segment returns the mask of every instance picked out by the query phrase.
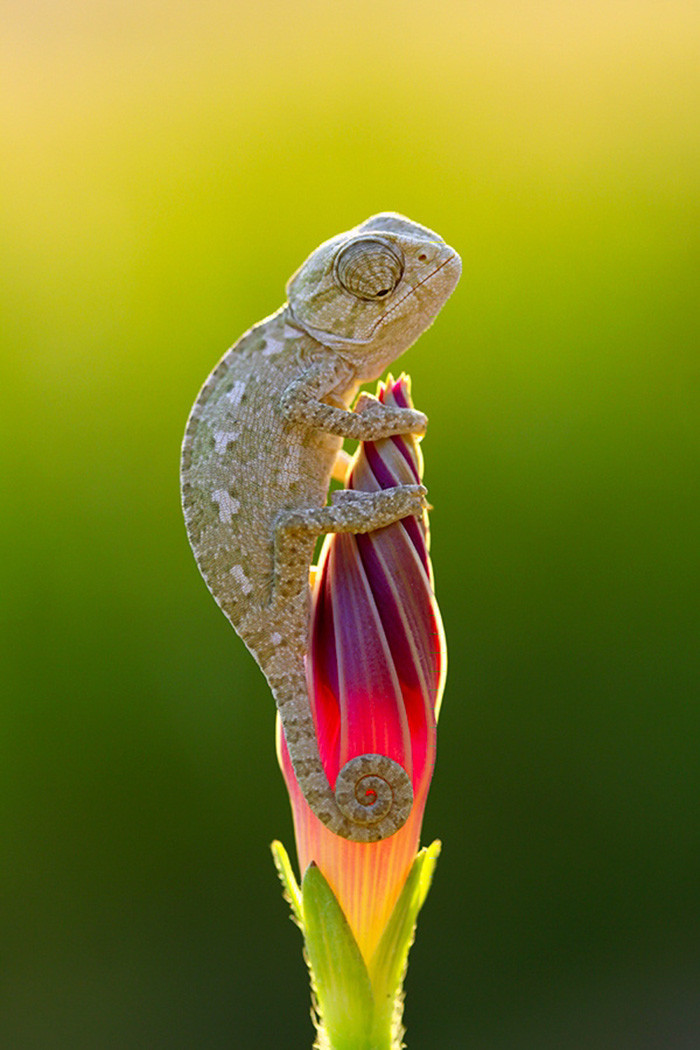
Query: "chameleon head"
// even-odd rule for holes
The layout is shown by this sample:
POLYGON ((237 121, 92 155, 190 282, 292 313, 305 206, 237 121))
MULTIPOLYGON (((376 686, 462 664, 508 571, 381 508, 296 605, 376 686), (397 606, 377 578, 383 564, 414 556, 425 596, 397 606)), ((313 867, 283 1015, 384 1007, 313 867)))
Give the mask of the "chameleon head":
POLYGON ((296 323, 318 342, 338 352, 357 365, 357 377, 363 381, 377 378, 393 360, 406 350, 432 322, 457 284, 461 271, 461 261, 457 253, 432 231, 397 214, 388 212, 376 215, 354 229, 331 239, 317 248, 290 280, 287 287, 289 306, 296 323))

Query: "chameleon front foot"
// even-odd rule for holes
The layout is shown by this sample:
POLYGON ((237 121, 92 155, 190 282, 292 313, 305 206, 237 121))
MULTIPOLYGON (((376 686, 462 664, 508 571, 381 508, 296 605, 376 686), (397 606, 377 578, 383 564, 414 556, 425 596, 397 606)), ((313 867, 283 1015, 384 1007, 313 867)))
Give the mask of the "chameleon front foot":
POLYGON ((386 405, 374 395, 363 390, 358 397, 353 412, 362 419, 363 425, 369 433, 373 428, 385 430, 389 428, 396 434, 414 435, 419 438, 425 435, 428 422, 427 416, 418 410, 386 405))

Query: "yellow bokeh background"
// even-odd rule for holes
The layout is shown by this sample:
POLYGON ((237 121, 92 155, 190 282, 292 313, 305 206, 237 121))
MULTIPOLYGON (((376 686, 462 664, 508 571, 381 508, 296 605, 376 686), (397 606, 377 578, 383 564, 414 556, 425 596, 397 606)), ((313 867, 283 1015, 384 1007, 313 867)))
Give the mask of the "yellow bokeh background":
POLYGON ((3 982, 0 1045, 16 1050, 310 1046, 312 1037, 297 933, 286 922, 267 848, 274 836, 291 843, 291 822, 273 747, 274 708, 261 675, 207 594, 186 543, 178 503, 178 447, 189 407, 208 370, 243 330, 282 304, 286 279, 320 241, 388 208, 435 228, 463 254, 463 281, 436 324, 402 360, 431 425, 423 447, 433 512, 433 558, 451 659, 426 834, 446 843, 409 967, 408 1046, 498 1050, 686 1047, 700 1042, 700 883, 698 365, 698 5, 675 0, 429 2, 139 3, 13 0, 5 8, 0 77, 2 252, 0 358, 3 403, 1 787, 3 982))

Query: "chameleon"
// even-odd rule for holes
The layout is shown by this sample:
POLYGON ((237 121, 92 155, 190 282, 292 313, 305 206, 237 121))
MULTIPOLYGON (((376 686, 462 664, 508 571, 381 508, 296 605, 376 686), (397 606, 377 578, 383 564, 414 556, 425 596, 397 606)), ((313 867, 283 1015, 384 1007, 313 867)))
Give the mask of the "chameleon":
POLYGON ((312 563, 316 541, 325 532, 367 532, 424 512, 426 491, 422 485, 405 485, 370 493, 338 490, 327 501, 332 476, 342 479, 349 457, 342 447, 344 438, 366 441, 399 434, 424 435, 428 418, 417 410, 386 405, 363 392, 351 412, 360 384, 376 380, 430 325, 457 284, 461 271, 461 258, 438 234, 394 212, 383 212, 320 245, 288 281, 286 304, 247 331, 219 362, 202 387, 189 416, 182 447, 181 472, 182 502, 188 537, 200 571, 212 595, 264 673, 276 703, 298 784, 312 811, 335 834, 354 841, 373 842, 390 836, 405 823, 414 801, 410 779, 403 767, 384 755, 360 755, 348 761, 331 788, 321 761, 309 699, 305 666, 309 640, 312 563))

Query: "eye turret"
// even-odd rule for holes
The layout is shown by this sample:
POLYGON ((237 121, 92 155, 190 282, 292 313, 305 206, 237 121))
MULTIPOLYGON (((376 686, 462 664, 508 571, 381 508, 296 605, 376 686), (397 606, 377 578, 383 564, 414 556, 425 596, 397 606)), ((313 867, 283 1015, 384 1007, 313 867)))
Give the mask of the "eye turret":
POLYGON ((334 265, 335 278, 340 287, 359 299, 370 301, 380 301, 390 295, 397 287, 403 274, 404 266, 403 256, 399 248, 380 237, 357 237, 345 244, 336 257, 334 265))

